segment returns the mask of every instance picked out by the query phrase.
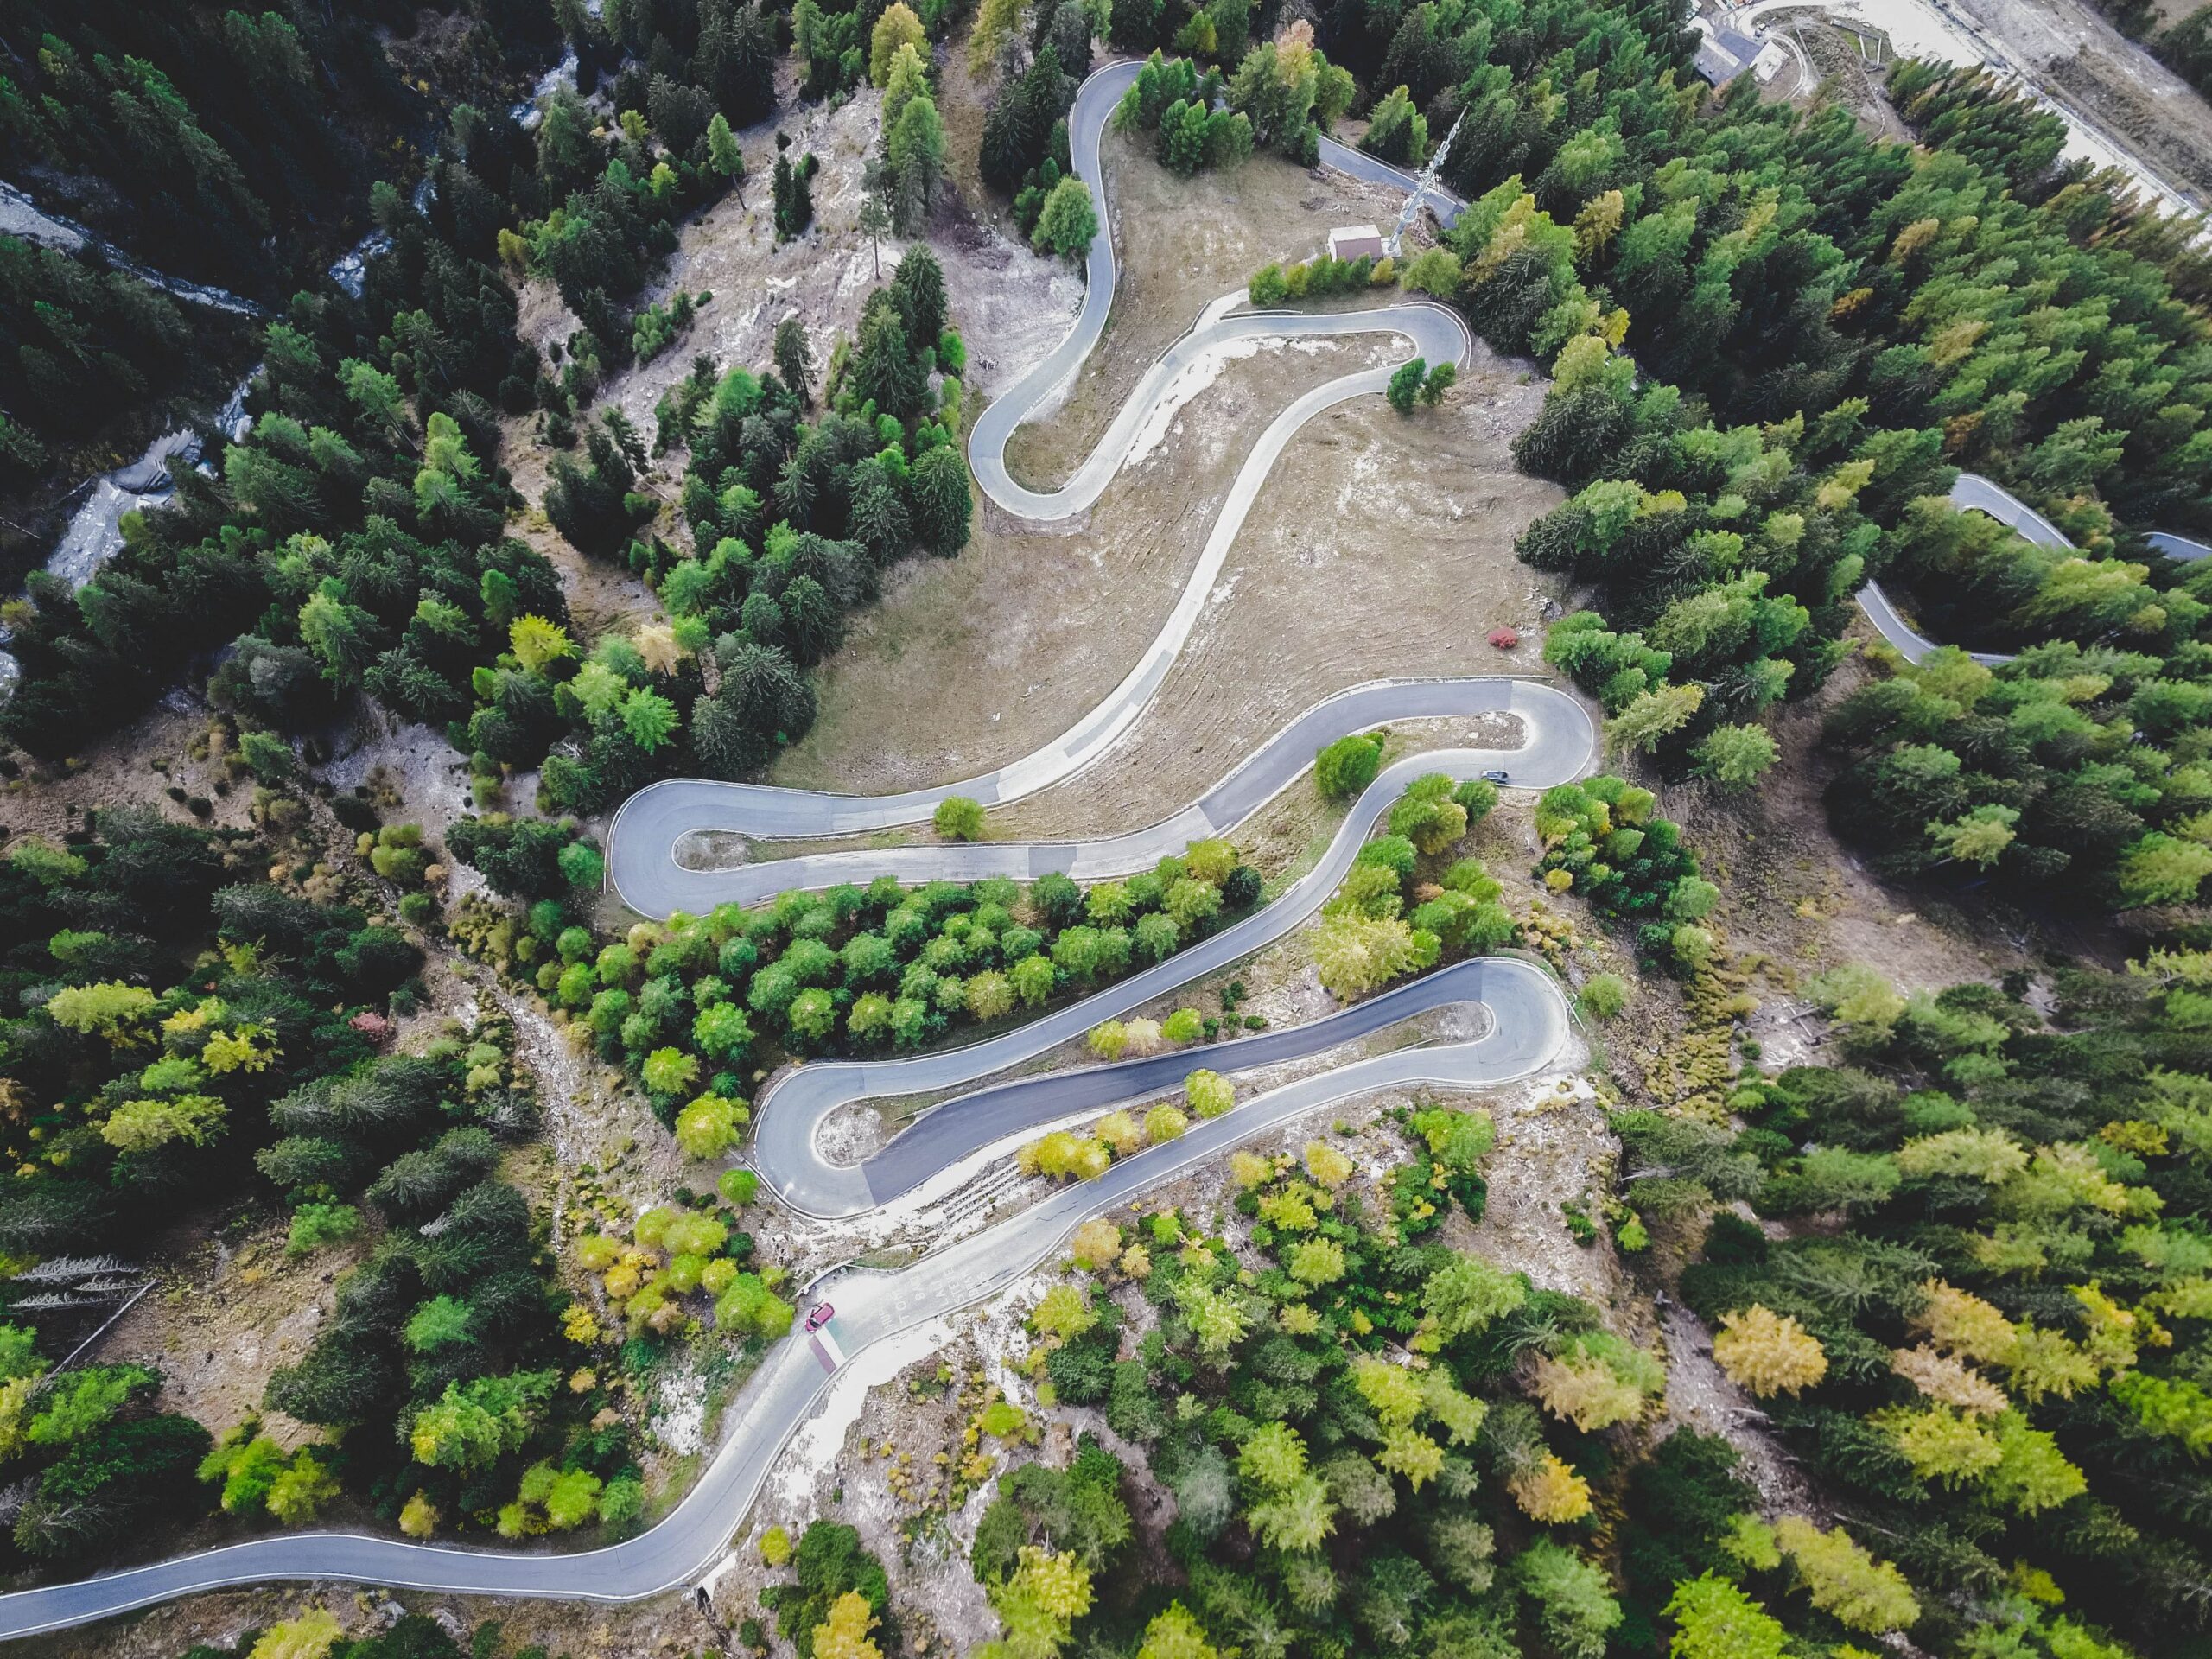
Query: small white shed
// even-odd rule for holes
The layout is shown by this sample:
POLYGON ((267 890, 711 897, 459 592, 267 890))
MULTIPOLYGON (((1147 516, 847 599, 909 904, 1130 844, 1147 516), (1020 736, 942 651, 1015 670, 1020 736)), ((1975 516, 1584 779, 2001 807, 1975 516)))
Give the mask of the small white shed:
POLYGON ((1366 257, 1380 259, 1384 252, 1384 241, 1381 232, 1375 225, 1365 225, 1332 228, 1328 234, 1328 251, 1332 258, 1341 261, 1366 257))

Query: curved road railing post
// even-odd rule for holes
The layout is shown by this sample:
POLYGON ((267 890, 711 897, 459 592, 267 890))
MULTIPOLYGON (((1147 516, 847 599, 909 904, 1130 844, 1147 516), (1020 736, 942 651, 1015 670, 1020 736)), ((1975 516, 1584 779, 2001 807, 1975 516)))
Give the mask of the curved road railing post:
MULTIPOLYGON (((1007 1220, 893 1274, 854 1271, 840 1281, 835 1330, 853 1355, 912 1326, 999 1294, 1036 1268, 1075 1225, 1246 1139, 1344 1100, 1391 1087, 1491 1087, 1541 1071, 1569 1040, 1567 1002, 1550 975, 1522 961, 1484 957, 1257 1046, 1248 1041, 1185 1052, 1240 1071, 1262 1055, 1307 1056, 1447 1003, 1478 1003, 1491 1012, 1491 1028, 1479 1039, 1400 1047, 1270 1090, 1007 1220)), ((786 1442, 815 1410, 831 1381, 808 1343, 778 1343, 734 1401, 719 1449, 690 1492, 654 1527, 620 1544, 565 1554, 467 1548, 340 1532, 270 1535, 80 1580, 0 1595, 0 1640, 80 1624, 196 1592, 275 1581, 328 1581, 464 1594, 613 1602, 645 1599, 692 1582, 724 1552, 786 1442)), ((1503 707, 1531 727, 1535 741, 1516 751, 1452 750, 1398 762, 1363 794, 1318 866, 1274 904, 1097 995, 985 1043, 916 1059, 800 1066, 763 1103, 760 1161, 775 1164, 767 1136, 804 1147, 792 1167, 804 1177, 819 1114, 870 1091, 962 1087, 1280 938, 1319 906, 1398 788, 1420 771, 1468 772, 1509 760, 1534 783, 1577 775, 1594 750, 1594 728, 1579 702, 1554 688, 1510 679, 1389 683, 1330 698, 1281 733, 1269 748, 1287 756, 1332 723, 1354 730, 1455 697, 1448 713, 1503 707)), ((857 806, 850 797, 698 784, 757 834, 810 836, 917 820, 956 785, 857 806)), ((1173 618, 1120 693, 1058 745, 993 774, 1002 801, 1069 775, 1124 733, 1157 687, 1190 627, 1173 618)), ((1424 303, 1323 319, 1233 316, 1217 307, 1177 349, 1205 350, 1255 333, 1395 332, 1433 360, 1464 359, 1469 339, 1456 314, 1424 303)), ((1094 1071, 1023 1083, 964 1103, 976 1122, 939 1112, 915 1146, 925 1162, 995 1122, 1060 1108, 1137 1077, 1099 1080, 1094 1071)), ((1270 427, 1240 474, 1199 563, 1226 550, 1274 458, 1297 427, 1334 403, 1382 389, 1389 368, 1348 376, 1300 399, 1270 427)), ((1109 233, 1090 249, 1092 285, 1071 340, 1090 334, 1052 378, 1052 358, 1020 384, 1041 397, 1080 360, 1103 328, 1115 281, 1109 233)), ((1080 173, 1096 180, 1098 135, 1134 65, 1110 67, 1084 83, 1073 139, 1080 173)), ((1205 821, 1281 786, 1269 767, 1241 766, 1190 811, 1205 821)), ((627 802, 609 839, 611 872, 652 828, 634 810, 650 790, 627 802)), ((1030 855, 1105 859, 1132 855, 1124 837, 1030 855)), ((1054 510, 1103 486, 1114 466, 1078 477, 1051 500, 1054 510)), ((912 1173, 894 1140, 876 1174, 889 1187, 912 1173)), ((1199 820, 1180 816, 1138 836, 1172 835, 1199 820)), ((1179 618, 1211 583, 1187 588, 1179 618)), ((1007 479, 1009 500, 1035 499, 1007 479)))

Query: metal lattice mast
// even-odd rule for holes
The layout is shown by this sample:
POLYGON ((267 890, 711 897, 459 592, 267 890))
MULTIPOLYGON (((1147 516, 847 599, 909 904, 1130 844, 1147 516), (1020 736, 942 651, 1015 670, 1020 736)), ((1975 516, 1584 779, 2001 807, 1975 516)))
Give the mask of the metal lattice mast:
POLYGON ((1428 190, 1434 185, 1465 113, 1464 107, 1447 133, 1416 179, 1414 188, 1405 203, 1385 246, 1386 255, 1394 259, 1400 257, 1404 236, 1411 226, 1428 190))

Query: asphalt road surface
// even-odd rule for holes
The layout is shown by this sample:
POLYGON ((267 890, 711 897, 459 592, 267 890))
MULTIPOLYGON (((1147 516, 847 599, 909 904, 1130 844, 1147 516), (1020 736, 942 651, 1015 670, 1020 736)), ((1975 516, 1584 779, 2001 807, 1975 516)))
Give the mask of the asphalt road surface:
MULTIPOLYGON (((785 1203, 810 1215, 842 1217, 862 1213, 1003 1136, 985 1120, 971 1128, 950 1105, 940 1106, 862 1166, 832 1166, 817 1147, 819 1128, 839 1109, 859 1100, 921 1095, 962 1088, 1041 1054, 1196 978, 1225 967, 1293 931, 1315 912, 1339 885, 1371 829, 1414 777, 1439 771, 1462 779, 1476 775, 1495 757, 1484 751, 1446 750, 1411 756, 1384 769, 1360 797, 1316 866, 1271 903, 1154 965, 1095 994, 994 1038, 966 1046, 888 1060, 815 1062, 786 1071, 757 1100, 753 1160, 765 1180, 785 1203)), ((1059 1107, 1056 1077, 1046 1090, 1023 1094, 1025 1123, 1046 1123, 1082 1106, 1059 1107)), ((1595 731, 1585 721, 1586 743, 1576 767, 1554 782, 1573 777, 1595 756, 1595 731)))
MULTIPOLYGON (((2013 529, 2021 537, 2038 545, 2072 550, 2075 545, 2049 519, 1991 479, 1968 473, 1961 473, 1948 497, 1956 509, 1979 511, 2013 529)), ((1910 663, 1918 664, 1939 645, 1909 626, 1877 582, 1868 582, 1859 593, 1859 604, 1878 632, 1910 663)), ((2145 539, 2159 553, 2177 562, 2190 563, 2212 554, 2212 546, 2164 531, 2147 532, 2145 539)), ((1974 662, 1993 666, 2013 660, 2012 653, 1969 652, 1974 662)))
MULTIPOLYGON (((796 1205, 843 1205, 912 1188, 986 1136, 1085 1109, 1100 1090, 1152 1088, 1157 1066, 1093 1069, 1022 1081, 931 1113, 859 1169, 840 1175, 814 1151, 811 1128, 838 1104, 870 1095, 962 1088, 1257 949, 1310 915, 1339 881, 1373 823, 1412 776, 1435 770, 1462 776, 1503 764, 1532 785, 1577 776, 1595 753, 1595 728, 1572 697, 1534 683, 1491 678, 1361 686, 1308 711, 1183 815, 1132 836, 1051 847, 915 849, 957 861, 1021 858, 1027 868, 1104 869, 1144 846, 1185 841, 1243 816, 1297 772, 1325 736, 1416 714, 1504 709, 1520 715, 1529 740, 1516 752, 1451 751, 1416 757, 1387 770, 1361 798, 1318 867, 1275 902, 1101 995, 983 1044, 907 1060, 800 1066, 763 1101, 757 1160, 796 1205)), ((1566 1043, 1567 1007, 1549 975, 1518 960, 1471 961, 1314 1024, 1184 1054, 1233 1069, 1321 1052, 1436 1007, 1480 1005, 1483 1035, 1393 1049, 1264 1093, 1017 1216, 894 1274, 855 1271, 838 1280, 831 1332, 848 1356, 923 1321, 995 1296, 1043 1262, 1078 1223, 1282 1122, 1376 1090, 1402 1086, 1484 1087, 1540 1071, 1566 1043)), ((831 1381, 809 1343, 778 1343, 737 1398, 719 1451, 685 1498, 653 1528, 617 1546, 573 1554, 473 1549, 340 1533, 276 1535, 98 1577, 0 1596, 0 1640, 88 1623, 183 1595, 252 1583, 319 1580, 474 1594, 616 1602, 644 1599, 694 1582, 724 1551, 786 1441, 815 1410, 831 1381)), ((761 836, 824 834, 915 821, 950 792, 1004 801, 1071 774, 1126 731, 1179 651, 1211 577, 1274 458, 1298 425, 1332 403, 1382 389, 1389 369, 1349 376, 1298 401, 1268 430, 1238 478, 1182 605, 1122 690, 1060 743, 977 783, 877 800, 689 782, 657 786, 626 803, 610 842, 610 869, 626 899, 657 914, 730 896, 694 890, 671 855, 686 830, 725 824, 761 836)), ((1217 305, 1169 358, 1257 333, 1395 332, 1431 361, 1465 359, 1468 336, 1454 314, 1421 303, 1331 318, 1229 316, 1217 305)), ((1090 250, 1090 287, 1075 333, 1001 405, 1032 408, 1079 363, 1103 327, 1116 271, 1104 231, 1090 250)), ((978 478, 1063 518, 1111 475, 1128 442, 1122 420, 1063 492, 1041 498, 988 471, 1015 419, 975 456, 978 478)), ((1071 139, 1078 174, 1096 181, 1098 134, 1135 65, 1101 70, 1079 93, 1071 139)), ((808 875, 804 861, 785 861, 775 885, 808 875)), ((1173 378, 1157 365, 1133 405, 1173 378)))
MULTIPOLYGON (((633 796, 610 847, 610 878, 627 905, 645 915, 702 914, 720 903, 756 904, 792 888, 820 888, 889 874, 911 885, 933 880, 970 880, 1001 875, 1025 881, 1057 871, 1085 881, 1127 875, 1181 852, 1192 842, 1225 834, 1309 769, 1315 752, 1337 738, 1398 720, 1503 713, 1518 718, 1524 739, 1517 748, 1467 751, 1473 771, 1504 770, 1515 786, 1541 788, 1577 777, 1592 758, 1595 735, 1590 716, 1576 699, 1547 683, 1496 677, 1377 682, 1337 694, 1306 710, 1249 755, 1202 798, 1161 823, 1117 836, 1091 840, 841 849, 716 868, 698 833, 718 829, 759 835, 760 828, 719 785, 675 779, 633 796)), ((868 798, 820 797, 831 803, 868 798)))
MULTIPOLYGON (((706 907, 735 895, 685 878, 676 845, 687 831, 726 830, 762 839, 852 835, 924 820, 949 796, 1001 805, 1062 781, 1096 761, 1125 735, 1163 684, 1214 588, 1229 550, 1281 451, 1305 423, 1338 404, 1383 391, 1395 363, 1333 379, 1298 398, 1268 425, 1242 466, 1173 613, 1121 684, 1067 732, 1033 753, 981 777, 894 795, 856 796, 700 779, 671 779, 646 787, 626 800, 609 829, 609 880, 626 903, 645 915, 706 907)), ((1147 372, 1091 454, 1057 492, 1036 493, 1014 482, 1003 462, 1006 442, 1081 365, 1105 329, 1118 274, 1097 148, 1106 120, 1141 66, 1120 62, 1096 71, 1081 86, 1071 118, 1071 161, 1100 198, 1100 229, 1087 254, 1088 289, 1077 323, 1056 349, 981 414, 969 440, 971 467, 984 493, 1004 510, 1038 520, 1060 520, 1089 508, 1122 463, 1152 410, 1181 373, 1206 354, 1243 339, 1392 334, 1407 341, 1406 358, 1465 364, 1471 340, 1457 312, 1425 302, 1408 302, 1346 314, 1229 313, 1242 295, 1224 296, 1147 372)), ((1363 175, 1408 183, 1399 170, 1332 143, 1325 156, 1363 175)), ((1391 692, 1362 687, 1363 725, 1408 715, 1391 692)))

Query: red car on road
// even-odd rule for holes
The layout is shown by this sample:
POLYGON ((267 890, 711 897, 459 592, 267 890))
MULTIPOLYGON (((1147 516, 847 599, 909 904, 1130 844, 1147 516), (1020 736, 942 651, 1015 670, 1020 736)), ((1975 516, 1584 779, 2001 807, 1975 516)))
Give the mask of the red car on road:
POLYGON ((817 1331, 829 1323, 835 1313, 833 1304, 824 1301, 817 1304, 809 1313, 804 1322, 804 1330, 810 1333, 817 1331))

